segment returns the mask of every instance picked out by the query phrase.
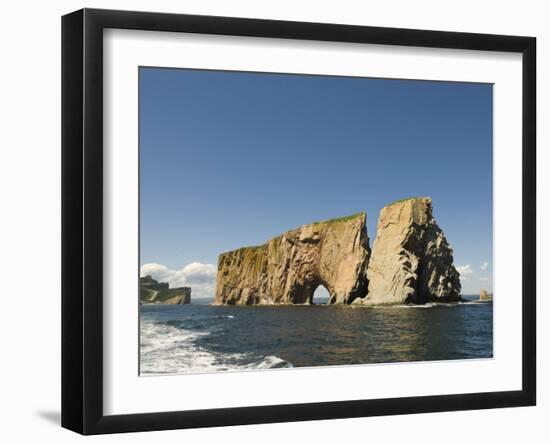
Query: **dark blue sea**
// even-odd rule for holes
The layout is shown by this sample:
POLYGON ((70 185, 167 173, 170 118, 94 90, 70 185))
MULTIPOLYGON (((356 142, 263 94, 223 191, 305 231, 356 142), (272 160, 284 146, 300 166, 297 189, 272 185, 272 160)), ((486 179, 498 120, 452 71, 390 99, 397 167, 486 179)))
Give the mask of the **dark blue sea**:
POLYGON ((209 306, 210 300, 197 300, 191 305, 140 305, 140 371, 143 375, 299 367, 441 360, 493 358, 493 301, 474 301, 477 296, 470 296, 464 303, 413 305, 387 307, 366 307, 338 306, 321 304, 308 306, 245 306, 241 307, 209 306))

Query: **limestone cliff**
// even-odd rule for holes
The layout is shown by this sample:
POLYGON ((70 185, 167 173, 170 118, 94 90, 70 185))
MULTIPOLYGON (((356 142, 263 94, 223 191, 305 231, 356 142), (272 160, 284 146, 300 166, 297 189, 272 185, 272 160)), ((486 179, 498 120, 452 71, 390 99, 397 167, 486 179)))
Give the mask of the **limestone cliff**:
POLYGON ((461 288, 459 274, 453 264, 453 252, 432 214, 432 202, 430 198, 413 198, 395 202, 381 209, 377 227, 377 233, 369 263, 367 275, 369 281, 368 296, 362 301, 366 304, 385 304, 424 303, 430 301, 461 301, 460 292, 461 288))
POLYGON ((191 299, 191 287, 169 288, 169 283, 160 283, 155 280, 149 275, 140 278, 140 304, 189 304, 191 299))
POLYGON ((321 284, 329 291, 329 303, 351 303, 356 297, 365 297, 367 288, 366 270, 370 253, 368 236, 366 230, 366 213, 361 213, 352 216, 304 225, 296 229, 288 231, 260 246, 242 248, 221 254, 218 261, 217 283, 215 304, 243 305, 260 304, 307 304, 312 302, 314 291, 321 284))

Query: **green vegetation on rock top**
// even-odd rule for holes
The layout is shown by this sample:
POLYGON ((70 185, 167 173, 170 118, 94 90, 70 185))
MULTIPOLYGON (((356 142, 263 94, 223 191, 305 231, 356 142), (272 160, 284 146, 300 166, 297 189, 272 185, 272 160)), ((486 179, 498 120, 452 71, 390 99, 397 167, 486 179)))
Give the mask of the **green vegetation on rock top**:
POLYGON ((237 249, 229 251, 224 252, 220 254, 220 257, 227 255, 232 255, 240 251, 246 253, 252 253, 252 254, 266 247, 266 243, 262 245, 248 246, 241 247, 237 249))
POLYGON ((251 250, 260 249, 265 247, 265 244, 263 244, 261 245, 246 246, 244 247, 239 248, 236 250, 251 250))
POLYGON ((388 206, 394 205, 395 204, 400 203, 411 200, 415 200, 430 199, 430 197, 422 197, 416 196, 418 197, 410 197, 397 200, 387 205, 388 206))
POLYGON ((362 212, 357 213, 347 216, 336 218, 320 221, 315 222, 310 224, 316 225, 321 224, 334 223, 348 221, 356 218, 360 216, 364 216, 365 215, 365 211, 360 211, 362 212))

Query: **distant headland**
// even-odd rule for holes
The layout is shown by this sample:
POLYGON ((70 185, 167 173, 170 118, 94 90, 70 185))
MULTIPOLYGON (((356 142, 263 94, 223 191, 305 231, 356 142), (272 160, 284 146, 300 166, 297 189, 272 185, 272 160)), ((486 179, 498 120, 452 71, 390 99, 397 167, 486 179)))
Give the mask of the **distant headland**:
POLYGON ((432 214, 432 200, 428 197, 415 197, 394 202, 381 210, 378 222, 376 240, 371 251, 366 226, 366 212, 353 215, 304 225, 296 229, 290 230, 260 246, 245 247, 219 255, 215 305, 251 305, 312 304, 315 289, 321 284, 329 291, 329 304, 346 304, 373 305, 438 302, 454 302, 462 300, 459 273, 453 263, 453 251, 432 214))
POLYGON ((169 288, 169 283, 161 283, 155 280, 149 275, 140 278, 140 304, 167 304, 171 305, 180 304, 189 304, 191 301, 191 288, 189 287, 169 288))

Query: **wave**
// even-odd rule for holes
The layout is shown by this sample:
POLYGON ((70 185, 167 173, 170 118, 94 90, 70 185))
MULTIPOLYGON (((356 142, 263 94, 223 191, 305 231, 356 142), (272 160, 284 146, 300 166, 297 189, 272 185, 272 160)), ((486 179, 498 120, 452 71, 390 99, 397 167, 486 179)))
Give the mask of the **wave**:
POLYGON ((440 305, 440 303, 430 302, 429 303, 421 304, 411 304, 397 305, 391 307, 393 308, 406 308, 423 309, 427 309, 440 305))
POLYGON ((251 364, 247 365, 247 369, 269 369, 284 368, 288 368, 292 367, 292 364, 285 360, 273 355, 268 355, 259 361, 251 364))
MULTIPOLYGON (((206 350, 195 342, 202 336, 210 335, 209 331, 193 331, 177 327, 172 324, 142 321, 140 332, 140 375, 154 375, 222 371, 289 368, 293 367, 291 363, 274 355, 260 356, 255 356, 248 353, 225 353, 206 350)), ((234 318, 230 314, 227 318, 234 318)))
POLYGON ((452 307, 464 305, 474 305, 486 303, 487 302, 476 300, 471 301, 449 302, 430 302, 423 304, 406 304, 384 305, 372 305, 366 307, 376 309, 427 309, 435 307, 452 307))

